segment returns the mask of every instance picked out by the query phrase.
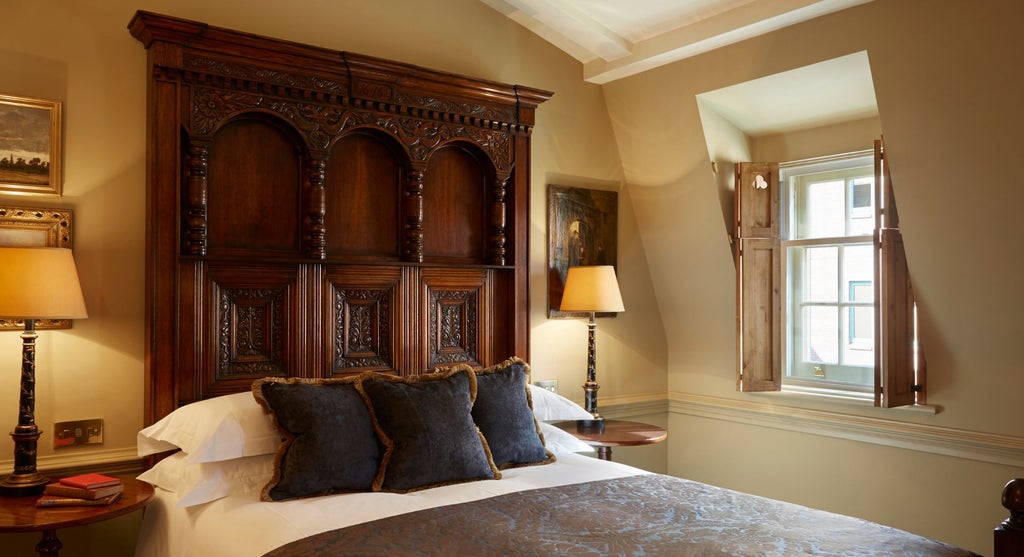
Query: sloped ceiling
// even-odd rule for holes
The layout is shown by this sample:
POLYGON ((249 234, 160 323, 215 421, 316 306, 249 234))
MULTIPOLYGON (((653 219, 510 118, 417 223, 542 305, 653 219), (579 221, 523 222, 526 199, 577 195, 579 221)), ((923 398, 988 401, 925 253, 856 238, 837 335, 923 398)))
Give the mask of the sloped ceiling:
POLYGON ((602 84, 710 50, 829 13, 867 2, 872 0, 480 0, 584 63, 584 80, 602 84))

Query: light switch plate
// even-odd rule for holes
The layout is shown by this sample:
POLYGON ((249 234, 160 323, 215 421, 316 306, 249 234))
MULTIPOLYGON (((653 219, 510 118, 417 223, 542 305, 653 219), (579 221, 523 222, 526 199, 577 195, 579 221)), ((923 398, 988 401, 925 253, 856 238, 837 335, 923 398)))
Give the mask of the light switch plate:
POLYGON ((71 446, 103 443, 103 418, 60 422, 54 424, 53 435, 54 449, 71 446))

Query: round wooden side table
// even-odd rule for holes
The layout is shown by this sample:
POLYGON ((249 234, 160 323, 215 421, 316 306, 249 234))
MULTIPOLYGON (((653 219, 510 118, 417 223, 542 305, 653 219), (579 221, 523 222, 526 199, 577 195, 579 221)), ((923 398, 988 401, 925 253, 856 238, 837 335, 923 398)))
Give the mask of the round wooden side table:
POLYGON ((611 461, 611 446, 634 446, 651 444, 661 442, 667 438, 667 431, 660 427, 644 423, 622 420, 609 420, 605 419, 602 426, 584 425, 575 421, 569 421, 557 422, 553 424, 578 438, 588 444, 596 448, 599 459, 611 461))
POLYGON ((119 476, 126 486, 119 502, 104 506, 35 507, 38 496, 16 497, 0 497, 0 533, 42 532, 42 538, 36 546, 37 555, 48 557, 58 557, 62 544, 55 533, 58 529, 84 525, 108 520, 143 508, 154 493, 151 485, 129 476, 119 476))

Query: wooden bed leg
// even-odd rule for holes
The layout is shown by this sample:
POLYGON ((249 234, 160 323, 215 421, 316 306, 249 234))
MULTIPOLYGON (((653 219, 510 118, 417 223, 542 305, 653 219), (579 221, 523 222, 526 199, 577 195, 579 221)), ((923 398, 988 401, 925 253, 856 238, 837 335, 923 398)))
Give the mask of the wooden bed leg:
POLYGON ((1010 481, 1006 484, 1002 496, 1002 505, 1010 511, 1010 517, 1001 523, 994 531, 994 557, 1011 557, 1024 555, 1024 479, 1018 478, 1010 481))

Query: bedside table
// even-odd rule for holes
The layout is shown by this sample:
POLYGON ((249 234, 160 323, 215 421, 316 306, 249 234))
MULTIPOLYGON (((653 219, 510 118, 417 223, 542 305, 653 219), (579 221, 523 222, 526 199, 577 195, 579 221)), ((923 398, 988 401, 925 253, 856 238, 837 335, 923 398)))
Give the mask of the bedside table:
POLYGON ((0 533, 42 532, 42 538, 36 546, 37 555, 49 557, 58 557, 62 545, 56 534, 57 529, 84 525, 108 520, 143 508, 154 493, 151 485, 129 476, 118 476, 124 483, 125 487, 122 497, 118 502, 105 506, 35 507, 38 496, 0 498, 0 533))
POLYGON ((667 431, 660 427, 644 423, 622 420, 609 420, 605 419, 603 428, 579 426, 576 421, 565 421, 551 424, 573 435, 588 444, 596 448, 599 459, 611 461, 611 446, 634 446, 651 444, 661 442, 667 438, 667 431))

